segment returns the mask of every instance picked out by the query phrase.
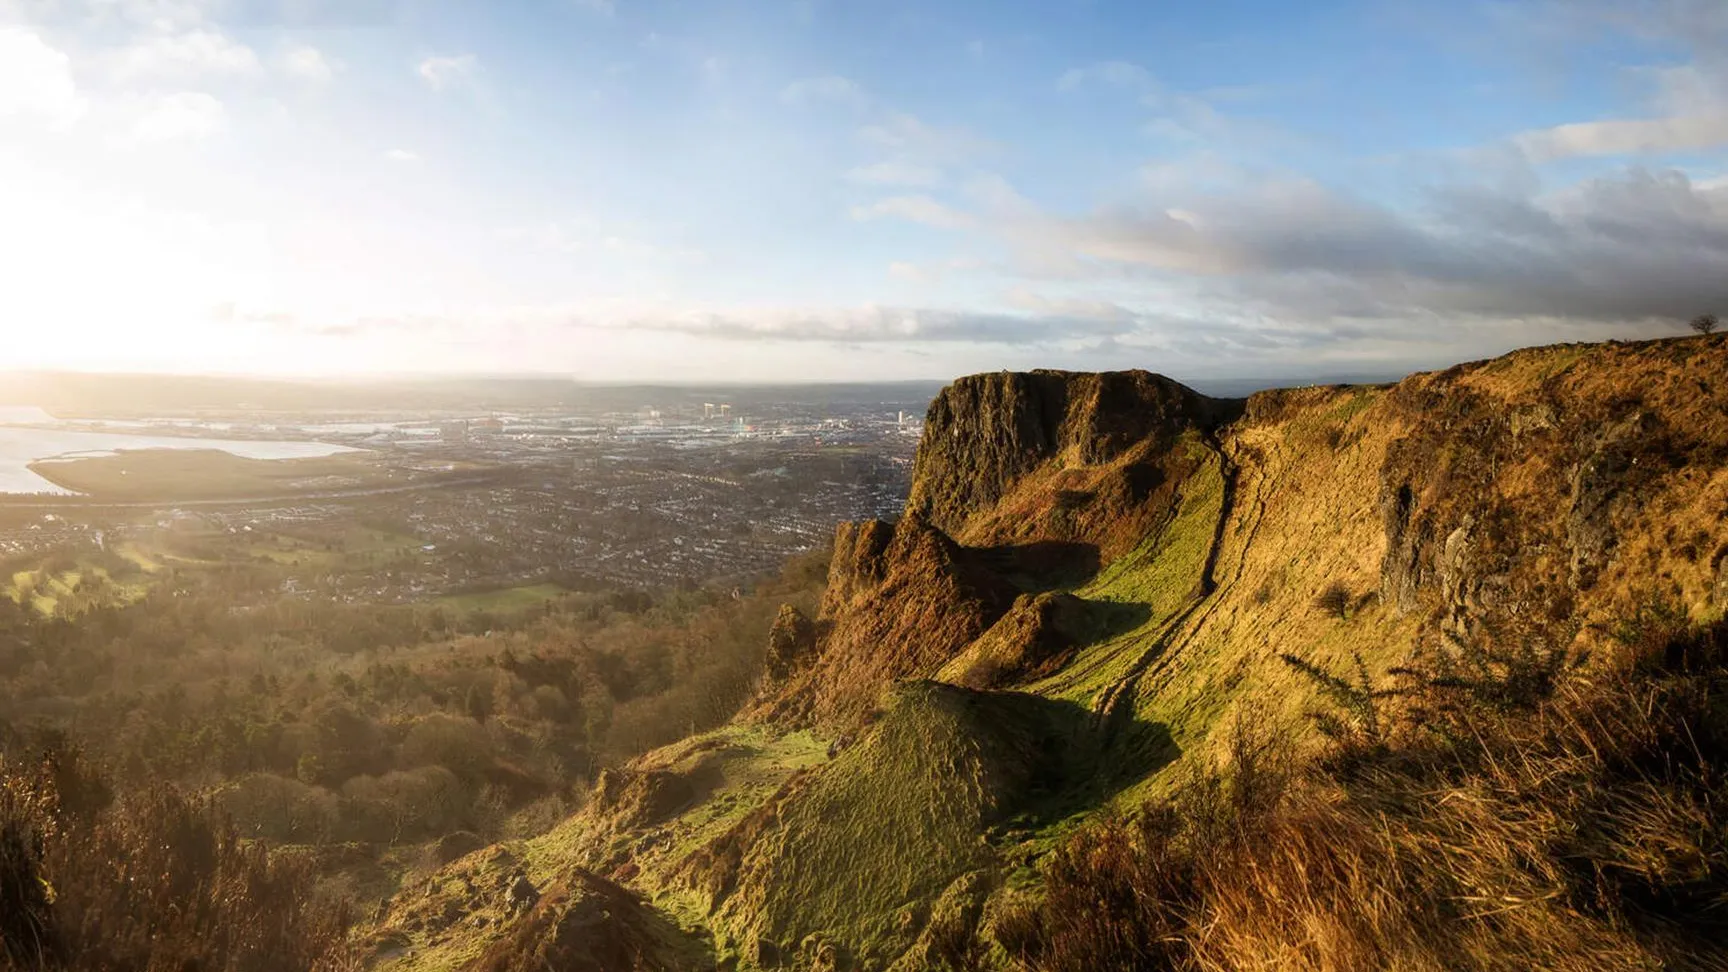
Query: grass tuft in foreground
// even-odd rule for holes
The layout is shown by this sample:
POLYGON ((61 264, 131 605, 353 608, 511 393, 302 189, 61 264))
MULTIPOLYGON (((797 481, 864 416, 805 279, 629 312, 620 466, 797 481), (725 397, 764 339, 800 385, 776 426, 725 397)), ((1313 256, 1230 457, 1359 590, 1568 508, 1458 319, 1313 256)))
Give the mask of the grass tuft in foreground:
POLYGON ((1617 630, 1613 656, 1586 667, 1560 666, 1538 651, 1407 673, 1409 684, 1383 733, 1336 734, 1321 757, 1305 762, 1240 730, 1226 767, 1191 781, 1176 797, 1076 836, 1045 864, 1045 894, 1010 906, 985 923, 1001 958, 1023 969, 1326 970, 1723 969, 1728 960, 1728 621, 1697 628, 1673 611, 1644 611, 1617 630))

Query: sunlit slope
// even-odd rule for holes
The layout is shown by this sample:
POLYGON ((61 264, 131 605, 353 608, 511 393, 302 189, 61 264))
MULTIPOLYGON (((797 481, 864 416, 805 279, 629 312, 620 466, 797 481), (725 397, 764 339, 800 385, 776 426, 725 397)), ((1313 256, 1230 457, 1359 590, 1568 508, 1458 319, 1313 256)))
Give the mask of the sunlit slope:
POLYGON ((825 606, 787 676, 767 686, 743 723, 638 760, 636 782, 590 807, 528 853, 541 874, 582 866, 614 877, 678 920, 719 962, 739 967, 927 968, 952 927, 987 923, 992 901, 1037 881, 1033 864, 1055 835, 1167 787, 1197 761, 1208 760, 1238 717, 1304 738, 1313 689, 1278 657, 1290 653, 1336 671, 1362 664, 1377 678, 1422 646, 1489 638, 1599 640, 1599 625, 1657 597, 1704 616, 1727 602, 1728 350, 1716 339, 1533 349, 1384 387, 1311 388, 1258 395, 1244 406, 1206 400, 1153 376, 987 375, 963 380, 937 400, 905 521, 843 529, 825 606), (963 504, 936 486, 959 482, 968 453, 984 456, 963 504))

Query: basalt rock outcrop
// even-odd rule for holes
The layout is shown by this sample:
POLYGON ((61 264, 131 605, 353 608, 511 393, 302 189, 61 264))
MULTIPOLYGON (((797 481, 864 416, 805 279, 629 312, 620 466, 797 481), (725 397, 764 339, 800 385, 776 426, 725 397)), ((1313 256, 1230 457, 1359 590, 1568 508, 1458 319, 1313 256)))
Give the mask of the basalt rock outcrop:
POLYGON ((818 648, 818 629, 815 623, 794 605, 783 603, 769 632, 765 677, 770 685, 782 684, 795 673, 806 666, 814 656, 818 648))
POLYGON ((1042 370, 1028 373, 988 373, 960 379, 945 389, 930 406, 906 509, 962 542, 979 546, 1051 541, 1095 544, 1107 559, 1133 544, 1156 491, 1172 483, 1172 459, 1181 459, 1176 444, 1185 437, 1204 437, 1240 414, 1242 402, 1211 399, 1165 377, 1138 370, 1092 374, 1042 370))
MULTIPOLYGON (((1028 374, 994 373, 963 378, 942 391, 930 407, 905 514, 898 522, 847 523, 838 527, 816 644, 801 656, 812 660, 793 678, 779 648, 769 653, 775 696, 756 711, 779 722, 847 727, 871 710, 883 690, 896 679, 933 676, 1008 613, 1018 597, 1084 581, 1172 516, 1180 493, 1220 424, 1239 414, 1243 403, 1210 399, 1164 377, 1140 371, 1087 374, 1039 370, 1028 374)), ((1055 600, 1027 601, 978 663, 1000 676, 1026 676, 1062 651, 1050 615, 1055 600)))
POLYGON ((914 512, 893 525, 877 522, 840 526, 818 623, 823 628, 812 660, 758 710, 762 717, 786 725, 824 724, 841 729, 854 724, 875 706, 883 689, 897 679, 930 675, 993 624, 1011 606, 1016 591, 981 552, 962 547, 914 512))
POLYGON ((939 680, 977 689, 994 689, 1032 680, 1055 672, 1081 643, 1095 611, 1082 599, 1063 591, 1021 595, 1010 610, 938 673, 939 680))
POLYGON ((1399 612, 1420 614, 1459 636, 1504 625, 1556 624, 1626 607, 1633 599, 1674 599, 1676 581, 1717 549, 1721 511, 1699 501, 1713 493, 1728 444, 1728 425, 1716 389, 1728 391, 1728 359, 1719 343, 1707 341, 1601 346, 1566 354, 1559 349, 1541 349, 1407 380, 1386 394, 1380 412, 1398 434, 1385 449, 1378 496, 1385 542, 1380 591, 1399 612), (1536 372, 1526 380, 1506 380, 1525 370, 1536 372))
POLYGON ((475 972, 540 972, 551 968, 565 972, 692 972, 711 967, 696 949, 670 947, 681 935, 673 924, 644 905, 634 894, 611 882, 579 870, 550 888, 522 915, 511 923, 507 932, 468 967, 475 972))

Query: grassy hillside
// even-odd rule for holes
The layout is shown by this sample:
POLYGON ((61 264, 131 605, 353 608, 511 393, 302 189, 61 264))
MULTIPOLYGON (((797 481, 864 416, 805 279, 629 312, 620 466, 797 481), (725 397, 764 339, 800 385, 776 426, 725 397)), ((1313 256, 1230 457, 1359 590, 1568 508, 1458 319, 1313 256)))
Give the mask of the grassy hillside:
MULTIPOLYGON (((944 434, 926 439, 919 466, 961 482, 969 449, 984 457, 972 507, 947 502, 930 482, 913 490, 922 512, 896 527, 845 528, 810 656, 732 727, 640 758, 618 778, 616 798, 599 801, 524 853, 548 879, 574 866, 611 876, 674 920, 719 963, 738 968, 1064 967, 1022 930, 1016 951, 990 929, 1059 882, 1076 846, 1124 814, 1184 796, 1239 771, 1244 725, 1301 764, 1337 755, 1310 719, 1328 698, 1387 684, 1415 658, 1443 668, 1473 657, 1605 660, 1622 621, 1659 602, 1690 623, 1717 618, 1728 598, 1728 343, 1703 339, 1534 349, 1381 387, 1326 387, 1267 393, 1234 405, 1185 396, 1146 378, 977 376, 938 400, 944 434), (1140 394, 1158 420, 1113 421, 1110 409, 1137 409, 1140 394)), ((1380 967, 1362 956, 1312 968, 1431 967, 1415 960, 1380 967)), ((1706 871, 1721 863, 1719 848, 1698 851, 1706 871)), ((1516 719, 1491 730, 1517 737, 1516 719)))

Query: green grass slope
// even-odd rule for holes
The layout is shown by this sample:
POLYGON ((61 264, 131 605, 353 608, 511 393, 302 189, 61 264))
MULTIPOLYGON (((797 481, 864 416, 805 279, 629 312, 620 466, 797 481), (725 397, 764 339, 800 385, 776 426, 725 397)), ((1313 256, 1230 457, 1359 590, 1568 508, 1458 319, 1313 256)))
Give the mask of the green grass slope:
POLYGON ((884 966, 906 948, 927 919, 931 900, 969 873, 992 870, 998 855, 991 842, 1015 827, 1031 827, 1062 810, 1082 767, 1089 767, 1094 723, 1086 709, 1025 694, 976 692, 931 681, 904 682, 889 694, 877 725, 794 791, 781 795, 771 824, 750 834, 735 874, 708 873, 708 885, 719 893, 712 924, 743 955, 814 955, 829 946, 868 966, 884 966))

